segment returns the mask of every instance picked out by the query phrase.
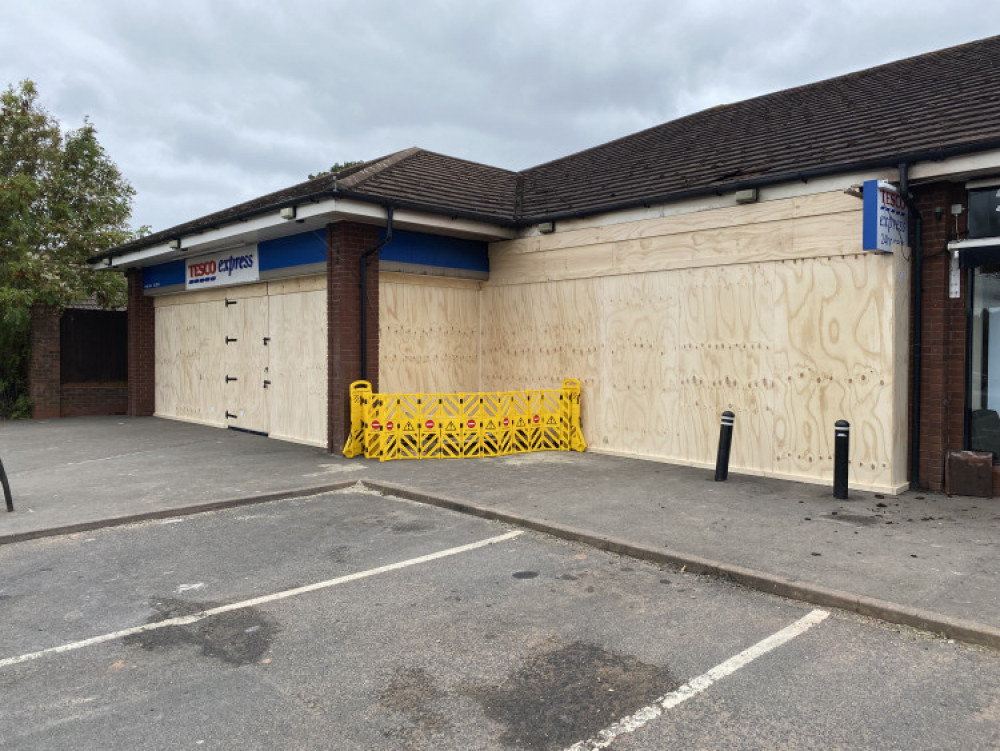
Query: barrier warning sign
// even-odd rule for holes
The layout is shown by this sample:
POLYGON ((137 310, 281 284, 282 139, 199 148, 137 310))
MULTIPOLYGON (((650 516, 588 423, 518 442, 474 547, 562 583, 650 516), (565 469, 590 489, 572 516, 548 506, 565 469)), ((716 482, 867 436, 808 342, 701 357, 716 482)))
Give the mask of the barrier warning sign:
POLYGON ((561 389, 530 391, 430 394, 375 394, 368 381, 357 381, 351 385, 351 433, 344 450, 345 457, 363 456, 385 460, 412 458, 456 458, 504 455, 546 450, 567 450, 584 451, 587 447, 580 428, 581 389, 579 381, 567 378, 561 389))

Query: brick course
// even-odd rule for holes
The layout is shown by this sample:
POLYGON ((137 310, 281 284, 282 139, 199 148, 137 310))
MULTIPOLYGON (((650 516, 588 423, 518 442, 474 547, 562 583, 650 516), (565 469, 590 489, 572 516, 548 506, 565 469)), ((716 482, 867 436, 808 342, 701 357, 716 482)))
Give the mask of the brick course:
POLYGON ((143 294, 142 281, 142 270, 133 269, 127 272, 128 288, 128 365, 127 414, 131 416, 148 416, 153 414, 155 407, 155 325, 153 299, 143 294))
MULTIPOLYGON (((967 195, 962 184, 940 183, 914 190, 914 198, 923 218, 922 278, 923 300, 923 328, 920 413, 920 437, 918 483, 920 487, 936 490, 943 489, 946 452, 964 448, 964 431, 966 384, 966 298, 968 287, 966 273, 962 272, 961 298, 949 299, 950 261, 947 249, 948 242, 965 236, 967 212, 959 216, 957 225, 949 210, 952 204, 967 206, 967 195), (940 218, 935 217, 935 209, 939 209, 940 218)), ((911 340, 910 410, 913 406, 913 352, 911 340)), ((911 332, 914 312, 911 308, 911 332)))
POLYGON ((126 414, 128 407, 128 387, 126 382, 90 382, 86 383, 62 383, 60 407, 60 417, 69 417, 103 415, 126 414))
POLYGON ((33 403, 32 416, 36 419, 59 418, 60 414, 61 373, 60 366, 60 308, 38 304, 31 308, 30 336, 29 393, 33 403))
MULTIPOLYGON (((378 243, 378 227, 348 222, 339 222, 327 226, 327 305, 328 329, 328 451, 335 454, 341 451, 349 434, 350 418, 349 388, 351 383, 362 378, 360 337, 361 317, 360 262, 362 255, 378 243)), ((379 280, 377 255, 368 260, 367 287, 367 310, 368 320, 367 343, 368 380, 372 383, 373 390, 378 390, 379 332, 379 280)))

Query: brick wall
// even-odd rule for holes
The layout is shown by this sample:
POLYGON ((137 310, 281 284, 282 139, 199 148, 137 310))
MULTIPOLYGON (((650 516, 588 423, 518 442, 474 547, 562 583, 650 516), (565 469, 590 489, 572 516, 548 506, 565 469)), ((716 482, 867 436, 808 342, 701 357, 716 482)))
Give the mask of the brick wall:
POLYGON ((60 309, 51 306, 35 305, 31 311, 30 337, 31 341, 29 371, 29 393, 33 403, 32 416, 37 419, 56 418, 60 417, 60 391, 61 387, 60 368, 60 309))
MULTIPOLYGON (((950 210, 952 204, 967 206, 967 195, 962 185, 941 183, 914 190, 914 198, 923 218, 923 284, 923 333, 920 412, 920 437, 918 483, 920 487, 938 490, 943 489, 946 451, 963 449, 964 440, 966 329, 966 273, 962 271, 962 297, 949 299, 950 262, 946 243, 966 235, 966 213, 960 215, 957 227, 950 210)), ((913 360, 911 347, 911 388, 910 407, 912 411, 913 360)))
POLYGON ((128 409, 128 387, 126 382, 89 382, 85 383, 70 383, 62 384, 60 406, 61 417, 126 414, 128 409))
POLYGON ((153 298, 143 295, 141 270, 134 269, 127 272, 128 288, 128 364, 127 414, 134 416, 148 416, 153 414, 155 407, 155 332, 153 298))
MULTIPOLYGON (((378 243, 378 227, 346 222, 340 222, 327 226, 328 394, 328 452, 338 453, 342 450, 348 435, 350 423, 349 387, 352 382, 362 378, 360 334, 361 320, 360 257, 378 243)), ((366 301, 368 318, 367 347, 368 380, 372 382, 374 391, 378 388, 379 275, 377 257, 373 256, 368 262, 367 297, 366 301)))

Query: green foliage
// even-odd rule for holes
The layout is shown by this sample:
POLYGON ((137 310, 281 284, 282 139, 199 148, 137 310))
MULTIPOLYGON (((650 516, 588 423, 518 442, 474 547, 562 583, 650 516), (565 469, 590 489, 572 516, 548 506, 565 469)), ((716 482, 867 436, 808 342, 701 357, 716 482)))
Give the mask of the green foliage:
POLYGON ((104 307, 123 306, 126 295, 125 279, 118 273, 100 272, 85 262, 92 253, 127 242, 136 235, 128 226, 134 190, 100 146, 94 126, 87 119, 79 129, 62 132, 59 122, 39 106, 37 88, 29 79, 0 93, 0 328, 4 332, 0 342, 0 417, 24 410, 23 386, 30 308, 37 303, 61 307, 75 301, 93 298, 104 307))
POLYGON ((28 394, 28 380, 27 376, 29 333, 27 324, 13 325, 4 323, 0 328, 0 419, 28 417, 31 413, 31 404, 28 394))
POLYGON ((339 162, 334 164, 327 170, 321 171, 317 173, 308 175, 308 179, 314 179, 322 176, 328 174, 336 173, 349 168, 363 163, 363 161, 347 161, 345 162, 339 162))

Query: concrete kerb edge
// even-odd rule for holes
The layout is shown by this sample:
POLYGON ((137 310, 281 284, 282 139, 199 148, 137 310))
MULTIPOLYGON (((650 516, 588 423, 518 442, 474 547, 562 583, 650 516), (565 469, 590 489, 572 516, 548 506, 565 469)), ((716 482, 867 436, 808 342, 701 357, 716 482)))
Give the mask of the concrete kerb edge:
POLYGON ((784 577, 697 556, 647 547, 616 538, 451 498, 433 495, 413 489, 381 482, 361 480, 361 484, 368 489, 401 498, 509 524, 640 560, 682 568, 688 572, 721 578, 751 589, 824 607, 835 608, 959 640, 963 642, 1000 650, 1000 628, 878 599, 812 584, 792 581, 784 577))
POLYGON ((100 529, 150 521, 173 518, 256 504, 299 498, 346 489, 357 484, 357 480, 348 480, 336 483, 310 487, 306 487, 251 496, 228 499, 96 520, 17 533, 0 534, 0 545, 68 534, 72 534, 100 529))

